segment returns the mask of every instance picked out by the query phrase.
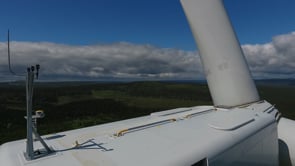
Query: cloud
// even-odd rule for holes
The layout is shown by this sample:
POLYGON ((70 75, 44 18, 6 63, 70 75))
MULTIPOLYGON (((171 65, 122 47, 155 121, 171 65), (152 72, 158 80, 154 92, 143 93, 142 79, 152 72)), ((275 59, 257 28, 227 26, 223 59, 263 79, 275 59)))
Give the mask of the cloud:
MULTIPOLYGON (((123 42, 111 44, 105 44, 85 46, 74 46, 49 43, 15 42, 11 42, 11 51, 14 70, 18 72, 25 71, 27 65, 40 63, 42 70, 42 74, 43 78, 49 78, 54 79, 58 78, 69 79, 117 79, 152 79, 156 80, 161 79, 193 79, 202 78, 201 64, 196 52, 191 52, 174 49, 164 48, 159 48, 149 45, 139 45, 123 42)), ((0 43, 0 54, 2 55, 0 59, 0 70, 3 71, 7 70, 7 47, 5 43, 0 43)))
POLYGON ((275 36, 271 42, 264 44, 249 45, 249 44, 242 46, 244 53, 245 54, 253 76, 256 78, 295 78, 295 32, 290 33, 282 35, 275 36))
MULTIPOLYGON (((25 72, 27 66, 37 63, 41 65, 41 78, 47 80, 51 79, 70 80, 103 80, 122 79, 145 80, 151 80, 186 79, 203 79, 204 77, 199 57, 197 52, 166 48, 160 48, 150 45, 140 45, 123 42, 111 44, 101 44, 85 46, 76 46, 42 42, 11 42, 11 49, 13 68, 17 73, 21 73, 25 72)), ((288 34, 275 36, 270 43, 253 45, 248 44, 242 46, 252 74, 256 78, 295 78, 295 32, 288 34)), ((7 64, 7 44, 0 41, 0 66, 1 80, 17 79, 8 75, 7 64)))

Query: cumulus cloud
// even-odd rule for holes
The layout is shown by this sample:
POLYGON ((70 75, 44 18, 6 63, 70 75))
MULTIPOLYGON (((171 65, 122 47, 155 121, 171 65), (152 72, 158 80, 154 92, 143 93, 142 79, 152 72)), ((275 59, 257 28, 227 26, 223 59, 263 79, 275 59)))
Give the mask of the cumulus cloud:
MULTIPOLYGON (((195 79, 203 79, 204 77, 199 57, 197 52, 166 48, 160 48, 150 45, 140 45, 123 42, 111 44, 101 44, 85 46, 75 46, 52 43, 40 42, 11 42, 11 49, 13 68, 17 73, 21 73, 25 71, 27 66, 37 63, 41 65, 41 78, 45 79, 78 80, 84 79, 97 80, 127 79, 140 80, 195 79)), ((252 74, 256 78, 295 78, 295 32, 292 33, 276 36, 270 43, 253 45, 248 44, 242 46, 252 74)), ((7 44, 0 41, 0 73, 2 80, 15 79, 9 76, 7 65, 7 44)))
POLYGON ((264 44, 251 45, 247 44, 242 46, 244 53, 245 54, 253 76, 256 78, 295 78, 295 32, 291 32, 293 33, 275 36, 271 42, 264 44))
MULTIPOLYGON (((111 44, 105 44, 86 46, 74 46, 49 43, 14 42, 11 42, 11 51, 14 70, 18 72, 25 71, 27 65, 39 63, 41 65, 43 78, 49 78, 54 79, 58 78, 67 79, 71 78, 82 79, 155 79, 196 79, 202 77, 202 73, 200 61, 195 52, 191 52, 174 49, 164 48, 159 48, 149 45, 139 45, 123 42, 111 44)), ((1 55, 0 62, 0 70, 3 71, 7 70, 7 47, 5 43, 0 43, 0 51, 1 55)))

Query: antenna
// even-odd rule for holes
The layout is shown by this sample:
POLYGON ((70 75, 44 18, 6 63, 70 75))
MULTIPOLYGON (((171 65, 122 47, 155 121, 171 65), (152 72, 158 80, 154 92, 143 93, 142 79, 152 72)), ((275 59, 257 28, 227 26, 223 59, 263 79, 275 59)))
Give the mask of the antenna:
POLYGON ((23 77, 26 75, 22 74, 15 74, 17 73, 13 71, 11 63, 10 47, 10 32, 8 28, 7 39, 8 52, 7 50, 8 56, 8 65, 9 71, 12 75, 16 76, 20 76, 23 77))
POLYGON ((10 55, 10 33, 8 28, 7 38, 8 52, 8 65, 10 73, 14 75, 18 75, 12 70, 11 64, 10 55))

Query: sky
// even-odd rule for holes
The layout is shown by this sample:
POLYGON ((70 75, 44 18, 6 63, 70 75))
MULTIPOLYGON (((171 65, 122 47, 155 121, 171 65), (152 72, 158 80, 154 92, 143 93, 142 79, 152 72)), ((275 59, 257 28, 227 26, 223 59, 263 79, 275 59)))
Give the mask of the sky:
MULTIPOLYGON (((179 0, 150 0, 146 1, 128 0, 47 0, 40 1, 35 0, 1 0, 0 13, 0 80, 13 80, 19 78, 10 76, 7 70, 6 35, 8 28, 11 33, 11 48, 13 68, 18 73, 25 71, 26 66, 37 63, 41 64, 41 77, 45 80, 103 80, 126 79, 140 80, 175 79, 204 79, 202 68, 195 43, 182 9, 179 0)), ((295 17, 295 0, 225 0, 224 4, 240 42, 254 78, 295 78, 295 17)))

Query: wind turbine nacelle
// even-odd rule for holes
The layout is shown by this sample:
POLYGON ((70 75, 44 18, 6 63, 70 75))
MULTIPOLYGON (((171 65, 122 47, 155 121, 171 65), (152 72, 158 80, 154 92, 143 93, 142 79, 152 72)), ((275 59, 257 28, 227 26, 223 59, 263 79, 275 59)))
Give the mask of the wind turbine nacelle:
POLYGON ((280 161, 280 165, 286 166, 295 165, 295 121, 285 118, 281 118, 278 124, 278 129, 279 145, 280 161))

